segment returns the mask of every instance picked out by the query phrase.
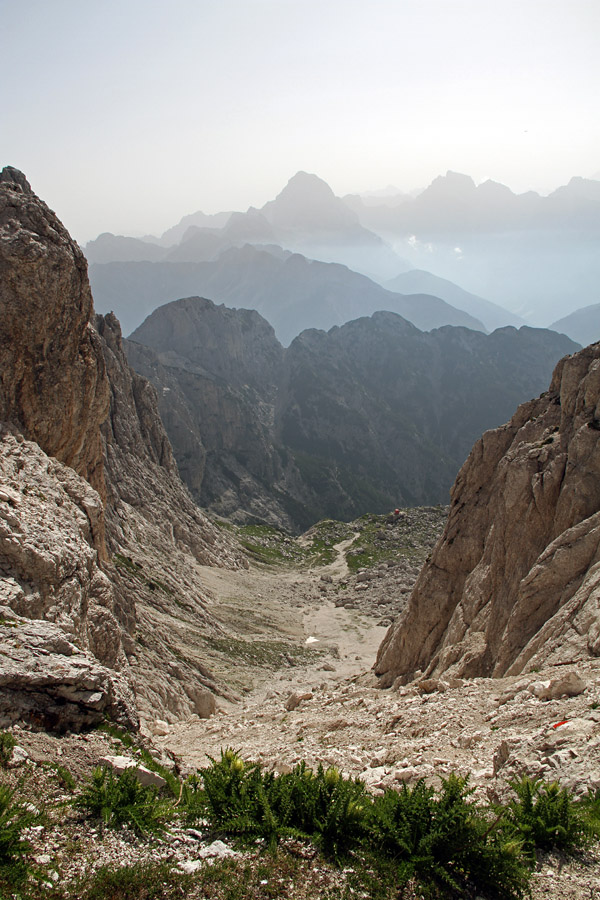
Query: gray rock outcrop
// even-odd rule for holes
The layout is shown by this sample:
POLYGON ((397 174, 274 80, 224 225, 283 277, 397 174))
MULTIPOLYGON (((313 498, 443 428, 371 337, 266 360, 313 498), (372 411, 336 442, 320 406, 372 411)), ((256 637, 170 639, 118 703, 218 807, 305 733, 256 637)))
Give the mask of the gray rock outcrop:
POLYGON ((38 443, 45 452, 75 469, 105 498, 100 424, 108 412, 109 387, 98 337, 91 325, 92 303, 85 257, 56 216, 34 193, 22 173, 6 166, 0 174, 0 300, 2 340, 0 344, 0 421, 14 421, 26 437, 38 443))
POLYGON ((379 651, 375 669, 383 686, 412 679, 420 673, 429 678, 446 673, 463 677, 516 674, 547 664, 561 664, 600 654, 600 347, 598 343, 558 362, 548 393, 521 406, 508 424, 482 435, 455 481, 448 525, 418 580, 406 610, 389 631, 379 651))
POLYGON ((18 717, 58 730, 86 728, 107 716, 131 727, 137 726, 138 710, 150 722, 158 716, 209 715, 215 708, 214 691, 221 690, 203 665, 201 636, 218 628, 207 613, 201 570, 203 565, 238 566, 244 562, 230 540, 200 513, 180 480, 171 449, 159 416, 154 388, 129 368, 122 351, 120 327, 113 315, 94 320, 85 259, 53 212, 35 196, 23 174, 7 167, 0 176, 0 423, 0 603, 8 612, 2 620, 0 674, 3 696, 0 717, 18 717))
POLYGON ((40 447, 3 427, 0 437, 0 685, 0 719, 11 721, 21 718, 59 730, 76 730, 100 722, 105 715, 133 728, 137 723, 137 714, 128 676, 129 668, 122 646, 122 626, 117 617, 117 603, 113 586, 99 565, 93 534, 104 511, 98 493, 72 469, 47 456, 40 447))
POLYGON ((170 720, 195 714, 205 718, 215 710, 215 693, 227 693, 227 685, 219 685, 202 660, 203 638, 221 632, 209 613, 202 566, 247 567, 247 562, 227 536, 203 515, 180 480, 171 448, 159 415, 155 388, 129 367, 122 348, 120 327, 116 318, 110 315, 96 319, 110 384, 110 415, 102 426, 107 484, 106 532, 113 565, 106 568, 114 586, 125 631, 123 638, 140 713, 148 724, 163 716, 170 720))

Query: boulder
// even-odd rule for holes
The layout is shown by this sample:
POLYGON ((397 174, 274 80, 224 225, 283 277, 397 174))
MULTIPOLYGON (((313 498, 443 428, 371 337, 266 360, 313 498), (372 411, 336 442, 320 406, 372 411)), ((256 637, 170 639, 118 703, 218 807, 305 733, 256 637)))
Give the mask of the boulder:
POLYGON ((150 770, 137 761, 125 756, 117 756, 107 755, 99 759, 99 764, 109 767, 119 775, 123 774, 126 770, 132 770, 140 784, 147 786, 153 786, 160 789, 166 785, 166 780, 157 773, 150 770))
POLYGON ((583 693, 587 686, 586 682, 575 671, 570 671, 562 674, 560 676, 542 681, 537 681, 530 684, 528 688, 538 699, 546 701, 556 699, 563 697, 572 697, 583 693))

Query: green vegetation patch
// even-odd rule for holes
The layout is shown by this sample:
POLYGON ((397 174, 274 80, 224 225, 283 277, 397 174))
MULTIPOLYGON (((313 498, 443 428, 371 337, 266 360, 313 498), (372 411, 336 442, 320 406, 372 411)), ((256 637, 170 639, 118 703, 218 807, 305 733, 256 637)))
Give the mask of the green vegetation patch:
POLYGON ((304 536, 310 565, 315 566, 331 564, 336 558, 335 546, 340 543, 351 538, 356 533, 352 523, 346 523, 331 519, 324 519, 312 527, 304 536))
POLYGON ((270 566, 304 568, 329 564, 336 559, 335 545, 351 537, 354 532, 352 524, 329 519, 325 519, 313 526, 299 538, 295 538, 280 529, 264 525, 249 525, 236 528, 238 539, 253 561, 270 566))
POLYGON ((107 826, 117 828, 123 825, 129 825, 140 835, 163 831, 167 821, 173 814, 172 805, 159 797, 159 792, 155 787, 141 785, 133 769, 127 769, 119 776, 110 767, 102 766, 95 769, 91 778, 73 802, 76 808, 107 826))
POLYGON ((250 666, 265 667, 277 669, 283 665, 294 666, 301 666, 319 659, 327 651, 283 641, 254 640, 250 641, 232 637, 218 637, 204 636, 202 639, 209 648, 230 659, 242 660, 250 666))
POLYGON ((227 526, 236 536, 251 559, 256 563, 271 567, 304 568, 330 565, 337 557, 335 546, 359 533, 345 553, 350 571, 372 567, 383 562, 397 562, 401 557, 420 565, 424 562, 443 530, 447 516, 447 507, 416 507, 401 509, 396 516, 393 512, 383 515, 367 514, 351 522, 343 522, 332 519, 324 519, 311 526, 302 536, 294 537, 279 529, 265 525, 227 526))
POLYGON ((246 525, 236 529, 238 539, 253 561, 264 565, 289 567, 296 566, 303 566, 306 562, 306 552, 295 539, 282 530, 266 525, 246 525))
POLYGON ((446 522, 447 512, 446 507, 417 507, 400 509, 397 515, 393 513, 382 515, 368 514, 352 523, 354 531, 358 531, 359 535, 346 551, 346 558, 350 572, 355 572, 362 568, 369 568, 385 562, 396 562, 400 559, 406 559, 419 565, 425 561, 442 532, 446 522))
MULTIPOLYGON (((372 796, 361 779, 344 777, 335 767, 312 770, 302 761, 291 772, 280 775, 244 760, 231 747, 182 782, 177 778, 177 798, 140 785, 130 770, 119 776, 109 769, 96 769, 71 802, 82 815, 132 839, 131 828, 148 853, 168 854, 171 846, 159 834, 173 821, 180 827, 202 828, 204 841, 227 838, 237 849, 237 856, 208 862, 189 875, 178 869, 172 859, 96 868, 83 856, 78 870, 88 873, 71 881, 48 882, 48 865, 35 869, 27 830, 41 818, 19 794, 23 781, 14 790, 0 783, 0 898, 19 900, 171 900, 180 896, 195 900, 346 900, 360 896, 375 900, 397 900, 403 896, 455 900, 459 897, 480 897, 489 900, 520 900, 527 897, 538 850, 559 851, 568 857, 586 846, 600 832, 600 791, 591 792, 579 802, 557 784, 524 778, 512 784, 513 798, 503 806, 477 801, 467 778, 451 774, 437 788, 421 781, 372 796)), ((65 804, 55 804, 53 820, 60 827, 60 814, 65 815, 65 804)), ((118 738, 129 748, 136 743, 130 734, 117 732, 118 738)))

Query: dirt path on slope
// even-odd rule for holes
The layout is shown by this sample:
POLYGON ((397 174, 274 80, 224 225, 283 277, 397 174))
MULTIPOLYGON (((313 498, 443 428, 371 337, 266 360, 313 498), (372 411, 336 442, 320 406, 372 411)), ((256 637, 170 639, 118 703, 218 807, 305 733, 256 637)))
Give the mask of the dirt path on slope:
MULTIPOLYGON (((276 570, 254 567, 246 571, 232 571, 206 567, 202 569, 203 587, 209 598, 207 604, 210 614, 223 629, 223 636, 213 641, 214 649, 208 653, 207 664, 215 674, 242 696, 260 697, 275 687, 282 692, 292 692, 316 684, 333 684, 367 671, 373 665, 378 647, 387 629, 359 610, 337 607, 329 595, 343 585, 349 573, 345 553, 354 537, 335 545, 336 557, 331 563, 313 570, 276 570)), ((220 706, 228 710, 236 706, 223 700, 220 706)))

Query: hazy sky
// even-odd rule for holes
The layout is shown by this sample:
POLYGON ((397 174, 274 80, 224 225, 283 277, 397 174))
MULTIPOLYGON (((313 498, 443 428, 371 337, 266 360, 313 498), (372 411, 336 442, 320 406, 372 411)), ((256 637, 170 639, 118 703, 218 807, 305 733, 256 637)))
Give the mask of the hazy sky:
POLYGON ((160 233, 187 213, 262 206, 300 169, 320 174, 339 195, 395 184, 403 190, 423 186, 448 169, 470 174, 478 181, 491 176, 518 191, 532 188, 547 192, 575 175, 592 176, 600 171, 600 0, 244 0, 0 0, 1 164, 17 165, 81 243, 103 231, 131 234, 160 233))

